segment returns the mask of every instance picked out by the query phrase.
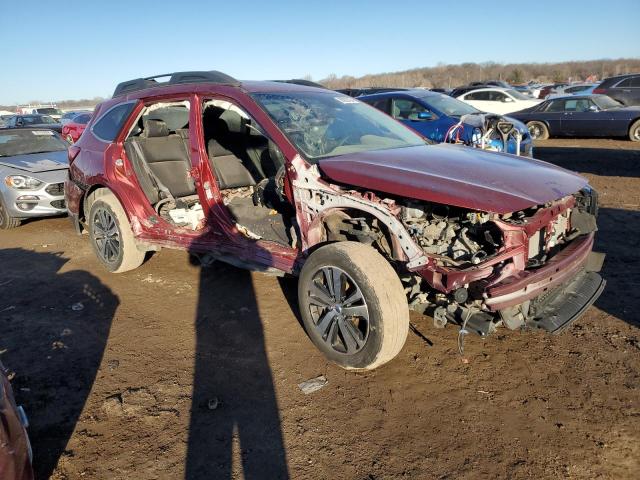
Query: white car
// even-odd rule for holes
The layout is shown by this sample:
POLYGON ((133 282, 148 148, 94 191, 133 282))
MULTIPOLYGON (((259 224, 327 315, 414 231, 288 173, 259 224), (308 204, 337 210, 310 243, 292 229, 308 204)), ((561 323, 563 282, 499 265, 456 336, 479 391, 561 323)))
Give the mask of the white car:
POLYGON ((467 103, 481 111, 491 113, 500 114, 502 115, 517 111, 534 106, 543 100, 534 99, 513 89, 494 87, 496 88, 482 88, 468 92, 456 98, 467 103))

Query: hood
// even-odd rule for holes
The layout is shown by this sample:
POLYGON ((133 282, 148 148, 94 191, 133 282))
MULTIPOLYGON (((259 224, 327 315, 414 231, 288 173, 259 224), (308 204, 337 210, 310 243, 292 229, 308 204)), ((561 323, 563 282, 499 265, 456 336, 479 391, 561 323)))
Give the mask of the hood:
POLYGON ((588 184, 586 179, 572 172, 541 161, 502 153, 489 152, 474 148, 447 144, 439 144, 347 154, 320 160, 319 167, 324 175, 335 182, 387 193, 392 195, 422 200, 492 213, 509 213, 552 201, 574 193, 588 184))
POLYGON ((66 169, 68 168, 68 155, 66 150, 59 151, 21 155, 17 155, 8 157, 0 157, 0 164, 9 167, 33 173, 66 169))

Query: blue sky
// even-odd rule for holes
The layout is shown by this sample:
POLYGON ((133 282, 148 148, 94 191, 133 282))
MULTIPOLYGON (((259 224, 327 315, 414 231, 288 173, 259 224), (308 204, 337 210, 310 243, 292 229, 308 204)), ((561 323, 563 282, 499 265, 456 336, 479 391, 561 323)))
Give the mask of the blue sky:
POLYGON ((174 71, 218 69, 241 79, 299 78, 309 73, 316 81, 332 73, 358 75, 450 63, 495 61, 500 62, 545 62, 603 58, 640 57, 640 0, 512 1, 503 3, 459 0, 441 1, 288 1, 202 1, 120 0, 98 1, 0 0, 0 104, 41 100, 76 99, 110 95, 116 83, 127 79, 174 71))

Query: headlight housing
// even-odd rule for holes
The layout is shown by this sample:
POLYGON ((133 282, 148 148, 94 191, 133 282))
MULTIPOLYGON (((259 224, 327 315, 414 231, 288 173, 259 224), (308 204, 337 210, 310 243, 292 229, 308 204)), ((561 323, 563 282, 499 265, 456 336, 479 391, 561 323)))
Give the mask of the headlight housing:
POLYGON ((10 187, 15 189, 22 190, 35 190, 42 186, 43 182, 35 178, 23 175, 10 175, 5 178, 5 184, 10 187))

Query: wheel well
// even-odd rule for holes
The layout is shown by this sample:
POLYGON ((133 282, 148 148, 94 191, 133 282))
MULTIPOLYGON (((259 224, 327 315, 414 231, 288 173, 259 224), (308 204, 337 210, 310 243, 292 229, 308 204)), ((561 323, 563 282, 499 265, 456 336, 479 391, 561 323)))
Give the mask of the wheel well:
POLYGON ((398 253, 398 249, 389 229, 384 223, 369 213, 353 209, 333 210, 321 219, 323 241, 313 247, 314 249, 323 244, 344 241, 353 241, 371 246, 389 260, 394 260, 402 258, 402 252, 398 253))
POLYGON ((629 134, 631 133, 631 129, 636 122, 640 121, 640 117, 639 117, 632 119, 629 124, 628 131, 627 129, 627 134, 629 134))
POLYGON ((79 202, 79 215, 78 217, 81 222, 86 222, 86 215, 88 208, 87 202, 90 196, 95 192, 101 189, 109 190, 108 188, 102 185, 98 184, 96 185, 92 185, 85 193, 83 197, 81 202, 79 202))

